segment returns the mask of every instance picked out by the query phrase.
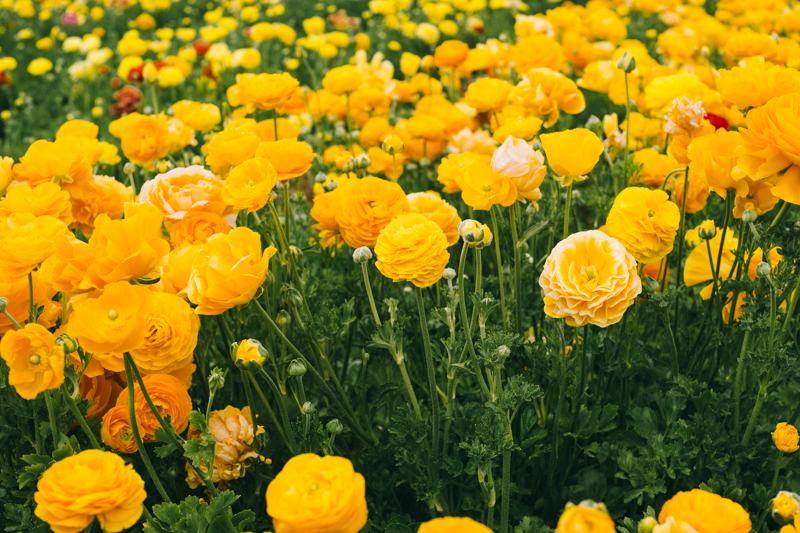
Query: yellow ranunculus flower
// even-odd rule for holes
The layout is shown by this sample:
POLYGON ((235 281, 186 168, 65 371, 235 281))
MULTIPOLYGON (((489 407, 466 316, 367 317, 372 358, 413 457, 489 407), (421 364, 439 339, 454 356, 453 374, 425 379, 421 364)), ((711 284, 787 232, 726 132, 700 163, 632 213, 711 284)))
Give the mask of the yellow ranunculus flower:
POLYGON ((260 364, 264 364, 265 358, 262 354, 263 347, 256 341, 249 339, 240 342, 236 348, 235 355, 235 359, 247 362, 254 361, 260 364))
POLYGON ((600 231, 594 230, 572 234, 555 246, 546 260, 539 282, 543 292, 545 313, 552 318, 566 318, 567 324, 573 326, 593 324, 604 328, 620 321, 625 311, 642 291, 642 284, 637 272, 637 262, 620 242, 600 231))
POLYGON ((169 130, 165 117, 144 115, 135 112, 113 122, 109 126, 110 133, 121 140, 121 146, 124 154, 130 161, 152 171, 155 161, 167 155, 170 146, 168 142, 169 130))
POLYGON ((222 132, 216 133, 204 147, 207 154, 206 163, 212 167, 235 166, 253 157, 258 147, 261 143, 261 139, 254 133, 253 128, 246 124, 240 125, 231 122, 222 132))
POLYGON ((213 104, 207 104, 186 100, 182 100, 172 105, 176 118, 191 128, 203 132, 207 132, 221 122, 221 116, 219 108, 213 104))
POLYGON ((282 182, 301 176, 310 169, 315 156, 313 149, 305 142, 293 138, 270 142, 263 142, 255 152, 256 157, 267 159, 272 165, 277 173, 277 179, 282 182))
POLYGON ((490 210, 493 205, 499 204, 505 207, 512 205, 517 199, 517 190, 513 180, 493 171, 489 163, 479 161, 467 166, 461 174, 455 172, 454 176, 457 185, 461 191, 463 201, 473 209, 484 210, 490 210))
POLYGON ((51 216, 36 216, 30 213, 12 213, 7 218, 0 220, 0 270, 5 275, 11 277, 22 277, 27 275, 35 268, 55 252, 53 241, 58 235, 71 235, 65 224, 58 219, 51 216))
POLYGON ((453 245, 459 240, 458 225, 461 221, 456 209, 445 201, 434 191, 413 193, 407 195, 411 213, 418 213, 437 224, 444 233, 449 245, 453 245))
POLYGON ((439 517, 421 524, 417 533, 491 533, 492 530, 483 524, 470 518, 462 517, 439 517))
POLYGON ((343 66, 334 68, 328 71, 322 81, 322 84, 324 88, 334 94, 339 95, 347 93, 351 93, 357 89, 362 85, 364 78, 363 74, 354 66, 348 64, 343 66))
POLYGON ((137 472, 118 455, 100 450, 86 450, 55 463, 44 472, 39 480, 34 498, 36 504, 35 515, 48 523, 55 533, 77 533, 89 526, 96 516, 102 529, 111 533, 117 533, 134 525, 143 514, 143 504, 146 497, 144 482, 137 472))
POLYGON ((543 134, 540 137, 547 159, 548 164, 558 176, 568 179, 562 180, 562 186, 569 185, 569 177, 575 178, 587 175, 597 163, 604 149, 604 145, 596 135, 588 129, 580 128, 555 133, 543 134))
POLYGON ((659 189, 653 190, 641 187, 630 187, 623 190, 616 198, 607 218, 606 231, 609 235, 621 242, 637 261, 645 264, 659 261, 671 252, 680 221, 680 211, 675 203, 671 202, 667 193, 659 189))
POLYGON ((555 533, 614 533, 616 530, 614 522, 605 511, 605 507, 597 508, 582 503, 578 505, 568 504, 558 521, 555 533))
POLYGON ((10 331, 5 334, 0 342, 0 354, 9 368, 9 382, 21 397, 32 401, 41 392, 45 390, 57 389, 64 381, 64 352, 61 345, 55 343, 55 337, 44 326, 29 323, 25 325, 23 329, 10 331))
POLYGON ((37 58, 30 62, 27 68, 28 73, 34 76, 39 76, 48 72, 53 69, 53 63, 49 59, 45 58, 37 58))
POLYGON ((335 216, 342 237, 347 244, 354 249, 363 246, 375 246, 381 231, 396 217, 409 211, 409 206, 406 195, 400 186, 392 182, 374 177, 367 177, 350 182, 343 192, 343 200, 341 208, 335 216))
POLYGON ((800 440, 797 430, 794 426, 783 422, 777 424, 775 431, 772 434, 773 442, 780 451, 786 453, 792 453, 800 449, 798 443, 800 440))
POLYGON ((37 217, 45 215, 56 218, 69 227, 73 219, 69 193, 62 190, 58 183, 44 182, 33 188, 24 183, 9 188, 5 197, 0 200, 0 218, 6 218, 13 213, 30 213, 37 217))
POLYGON ((763 57, 752 57, 744 61, 744 66, 735 66, 729 70, 723 69, 719 71, 720 77, 717 81, 717 87, 723 100, 741 108, 754 107, 760 107, 772 99, 795 91, 800 81, 800 73, 795 69, 774 65, 768 66, 763 57))
POLYGON ((264 110, 273 110, 282 106, 292 96, 299 85, 298 81, 288 73, 274 74, 259 74, 245 73, 236 75, 236 83, 228 88, 227 97, 231 106, 246 106, 249 113, 257 108, 264 110))
MULTIPOLYGON (((113 450, 119 453, 126 454, 134 453, 139 449, 133 436, 129 414, 127 407, 115 405, 106 412, 102 419, 101 433, 100 433, 102 441, 113 450)), ((140 434, 144 430, 140 427, 140 434)))
POLYGON ((678 521, 686 523, 699 532, 708 533, 748 533, 752 527, 749 515, 745 509, 739 504, 715 494, 699 489, 694 489, 687 492, 679 492, 664 504, 658 517, 660 523, 665 523, 670 516, 678 521))
POLYGON ((513 87, 511 84, 504 80, 492 78, 482 78, 470 84, 464 96, 465 103, 479 112, 499 112, 508 102, 509 96, 513 87))
POLYGON ((222 198, 237 211, 247 209, 248 213, 257 211, 265 206, 270 199, 270 195, 278 180, 278 175, 273 166, 267 159, 257 157, 246 161, 232 169, 226 178, 222 193, 222 198))
POLYGON ((301 454, 290 459, 268 487, 266 495, 267 513, 272 517, 275 533, 300 533, 311 531, 322 533, 358 533, 366 524, 368 512, 365 497, 365 482, 362 475, 355 472, 349 459, 333 456, 320 457, 314 454, 301 454))
POLYGON ((785 491, 781 491, 773 500, 771 506, 772 516, 779 522, 793 522, 796 515, 800 514, 800 497, 794 493, 785 491))

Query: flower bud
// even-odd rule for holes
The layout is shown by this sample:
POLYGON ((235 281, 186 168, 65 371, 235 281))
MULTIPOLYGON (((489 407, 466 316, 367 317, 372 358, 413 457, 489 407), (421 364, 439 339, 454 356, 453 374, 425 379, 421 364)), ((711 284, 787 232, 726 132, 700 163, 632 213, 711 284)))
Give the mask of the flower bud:
POLYGON ((709 228, 702 226, 698 228, 698 235, 701 239, 705 240, 709 240, 713 239, 716 235, 717 231, 714 227, 709 228))
POLYGON ((390 155, 395 155, 404 152, 404 144, 398 136, 394 135, 388 135, 384 140, 381 145, 382 149, 390 155))
POLYGON ((303 300, 302 296, 298 290, 294 288, 289 288, 286 292, 286 302, 291 305, 300 308, 303 304, 303 300))
POLYGON ((355 167, 359 169, 365 169, 371 165, 371 158, 366 154, 360 154, 355 157, 355 167))
POLYGON ((267 351, 259 341, 252 339, 248 339, 238 343, 234 343, 231 347, 231 354, 234 361, 239 365, 240 362, 246 365, 252 361, 262 365, 268 355, 267 351))
POLYGON ((353 258, 354 262, 359 264, 364 263, 370 260, 373 256, 372 252, 369 247, 363 246, 356 249, 353 253, 353 258))
POLYGON ((474 246, 478 249, 482 249, 492 244, 493 240, 493 235, 490 229, 487 225, 483 224, 482 228, 484 232, 484 238, 474 246))
POLYGON ((208 378, 209 389, 212 394, 219 390, 223 387, 225 383, 224 374, 220 368, 215 367, 211 372, 208 378))
POLYGON ((430 166, 431 165, 431 161, 430 160, 426 158, 422 158, 419 162, 419 166, 422 168, 426 168, 430 166))
POLYGON ((326 192, 330 192, 334 190, 338 187, 339 183, 339 182, 335 180, 331 180, 325 187, 326 192))
POLYGON ((340 435, 343 431, 343 426, 338 419, 333 419, 326 424, 326 430, 330 433, 334 435, 340 435))
POLYGON ((349 172, 353 171, 356 167, 356 163, 354 158, 352 156, 351 158, 347 160, 344 164, 342 168, 344 172, 349 172))
MULTIPOLYGON (((65 355, 75 352, 78 348, 78 344, 76 340, 70 336, 66 334, 62 333, 56 338, 55 342, 61 346, 63 350, 65 355)), ((6 299, 0 299, 1 301, 6 299)))
POLYGON ((327 175, 323 172, 318 172, 315 177, 315 182, 318 183, 323 183, 328 180, 327 179, 327 175))
POLYGON ((658 522, 655 518, 651 517, 647 517, 640 521, 638 528, 638 533, 652 533, 654 529, 658 524, 658 522))
POLYGON ((772 269, 768 263, 764 262, 760 262, 756 268, 756 273, 757 277, 762 278, 767 278, 770 276, 772 269))
POLYGON ((626 50, 617 62, 616 67, 622 70, 626 73, 632 73, 636 68, 636 60, 630 52, 626 50))
POLYGON ((593 115, 589 117, 586 123, 585 128, 591 131, 600 138, 602 139, 604 131, 602 122, 597 116, 593 115))
POLYGON ((274 275, 271 271, 267 270, 264 284, 266 285, 270 285, 275 282, 275 277, 274 275))
POLYGON ((757 213, 753 210, 747 209, 749 210, 745 210, 742 216, 742 220, 746 223, 751 223, 756 221, 757 217, 757 213))
POLYGON ((8 302, 7 298, 3 297, 0 297, 0 313, 5 312, 8 304, 8 302))
POLYGON ((204 164, 204 159, 202 156, 196 155, 194 155, 191 161, 192 165, 200 165, 204 164))
POLYGON ((502 345, 497 348, 498 355, 502 358, 506 358, 511 354, 510 350, 507 346, 503 345, 502 345))
POLYGON ((305 362, 299 359, 295 359, 290 362, 288 369, 288 375, 291 377, 300 377, 304 376, 307 371, 307 368, 305 362))
POLYGON ((794 493, 786 491, 780 491, 772 502, 771 512, 774 519, 781 524, 792 523, 796 514, 800 513, 800 496, 794 493))
POLYGON ((471 219, 467 219, 458 224, 458 230, 459 234, 465 242, 473 245, 483 241, 484 237, 484 233, 483 226, 477 221, 471 219))
POLYGON ((276 322, 279 326, 283 327, 287 327, 291 322, 291 318, 289 314, 286 310, 280 310, 276 318, 276 322))
POLYGON ((303 414, 306 415, 313 415, 316 411, 316 409, 312 403, 307 401, 303 405, 301 409, 303 414))
POLYGON ((448 281, 453 279, 456 277, 457 273, 455 269, 449 267, 444 270, 443 274, 443 278, 448 281))
POLYGON ((126 162, 123 168, 123 170, 124 174, 129 175, 133 174, 136 170, 136 166, 134 163, 130 162, 126 162))

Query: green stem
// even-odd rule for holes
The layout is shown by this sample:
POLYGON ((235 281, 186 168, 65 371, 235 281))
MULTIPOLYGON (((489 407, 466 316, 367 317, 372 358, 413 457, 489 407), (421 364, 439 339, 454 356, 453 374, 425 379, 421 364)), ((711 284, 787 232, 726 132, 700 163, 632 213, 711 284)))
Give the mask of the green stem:
POLYGON ((501 496, 502 501, 501 508, 501 518, 500 533, 507 533, 509 526, 510 496, 511 459, 511 451, 506 449, 503 453, 503 470, 501 496))
POLYGON ((564 220, 563 239, 566 239, 569 235, 569 223, 571 203, 571 199, 573 184, 572 180, 567 187, 564 220))
POLYGON ((274 135, 276 143, 279 140, 277 116, 277 110, 273 108, 272 113, 273 122, 274 130, 274 135))
MULTIPOLYGON (((507 315, 505 297, 504 278, 503 274, 502 261, 500 246, 500 242, 497 219, 493 205, 490 210, 494 235, 494 240, 498 269, 498 281, 500 289, 500 304, 503 327, 504 331, 508 331, 507 315)), ((460 278, 458 282, 459 287, 463 284, 460 278)))
POLYGON ((751 330, 745 331, 735 377, 734 390, 734 396, 735 400, 734 409, 734 421, 736 438, 738 441, 740 424, 740 402, 742 390, 742 384, 744 368, 744 358, 746 354, 749 342, 752 334, 751 330))
MULTIPOLYGON (((286 434, 289 442, 289 448, 292 455, 298 455, 298 449, 294 434, 291 428, 291 424, 283 397, 275 382, 261 366, 257 364, 257 369, 262 377, 266 380, 276 398, 286 434)), ((247 372, 251 372, 249 368, 247 372)))
POLYGON ((510 219, 514 249, 514 273, 515 289, 516 333, 521 334, 523 329, 522 322, 522 295, 521 272, 521 249, 519 246, 519 238, 517 224, 517 216, 519 205, 516 203, 509 207, 510 219))
POLYGON ((367 261, 361 262, 362 271, 364 282, 370 305, 374 320, 377 326, 381 327, 382 324, 378 313, 374 299, 373 293, 371 287, 368 270, 367 261))
POLYGON ((156 87, 154 83, 149 84, 151 98, 151 102, 153 109, 153 113, 157 115, 159 112, 158 97, 157 99, 156 87))
POLYGON ((286 446, 287 449, 291 450, 291 447, 287 438, 277 418, 269 404, 263 392, 251 372, 246 371, 250 382, 253 386, 265 407, 269 416, 273 423, 278 433, 286 446))
POLYGON ((44 392, 45 400, 48 413, 49 422, 53 441, 54 450, 58 449, 58 433, 59 433, 56 422, 54 412, 51 391, 47 388, 44 392))
POLYGON ((403 380, 405 386, 415 414, 418 420, 422 422, 422 417, 419 405, 409 377, 405 363, 401 354, 398 364, 403 380))
POLYGON ((65 384, 62 383, 61 388, 62 394, 65 399, 70 410, 89 439, 92 445, 95 449, 102 450, 103 448, 96 438, 88 424, 85 418, 80 411, 74 400, 68 392, 65 384))
POLYGON ((29 272, 28 275, 29 303, 29 323, 35 323, 37 320, 34 301, 34 294, 33 287, 32 272, 29 272))
POLYGON ((23 325, 22 327, 6 310, 1 311, 9 321, 18 329, 23 329, 23 325))
POLYGON ((776 216, 770 225, 770 227, 774 227, 778 225, 783 219, 793 204, 788 202, 784 202, 784 203, 776 216))
POLYGON ((625 81, 626 99, 626 128, 624 161, 624 176, 625 180, 624 185, 627 186, 630 180, 630 176, 628 176, 628 167, 627 162, 629 151, 629 143, 631 135, 630 122, 630 114, 631 116, 629 89, 628 74, 626 71, 624 77, 625 81))
POLYGON ((289 246, 290 228, 290 222, 291 216, 289 196, 289 182, 284 182, 283 185, 284 214, 284 218, 286 243, 287 244, 286 249, 291 256, 291 250, 289 246))
POLYGON ((438 478, 439 435, 440 431, 440 411, 439 400, 436 389, 435 369, 432 354, 422 291, 420 287, 415 287, 416 297, 425 355, 433 421, 432 436, 432 452, 435 459, 434 463, 434 483, 438 478))
MULTIPOLYGON (((676 289, 680 288, 682 275, 682 255, 683 245, 685 238, 685 229, 686 207, 688 196, 688 177, 689 167, 687 166, 684 173, 684 191, 683 196, 684 200, 681 206, 681 215, 678 236, 678 254, 677 259, 678 265, 676 283, 676 289)), ((674 324, 675 330, 677 333, 679 314, 679 306, 681 293, 677 292, 674 315, 674 324)), ((724 246, 723 242, 720 246, 724 246)))
POLYGON ((665 327, 667 331, 670 342, 670 349, 672 357, 672 363, 673 377, 677 377, 679 373, 679 363, 678 352, 676 343, 674 335, 671 328, 669 317, 669 312, 667 309, 664 313, 665 323, 665 327))
POLYGON ((459 264, 458 277, 458 287, 460 312, 465 333, 466 341, 474 367, 474 371, 479 383, 480 388, 484 395, 486 400, 493 400, 484 378, 480 363, 474 350, 472 339, 471 326, 466 313, 466 302, 464 286, 464 265, 469 245, 465 242, 463 245, 459 264))

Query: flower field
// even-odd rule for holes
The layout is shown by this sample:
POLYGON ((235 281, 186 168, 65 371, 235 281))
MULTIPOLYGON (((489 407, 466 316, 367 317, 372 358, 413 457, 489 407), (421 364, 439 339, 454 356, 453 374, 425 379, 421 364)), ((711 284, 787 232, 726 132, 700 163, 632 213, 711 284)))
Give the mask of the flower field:
POLYGON ((800 208, 800 24, 800 4, 777 0, 368 0, 76 0, 0 0, 0 530, 9 532, 286 533, 794 533, 800 532, 800 350, 800 208))

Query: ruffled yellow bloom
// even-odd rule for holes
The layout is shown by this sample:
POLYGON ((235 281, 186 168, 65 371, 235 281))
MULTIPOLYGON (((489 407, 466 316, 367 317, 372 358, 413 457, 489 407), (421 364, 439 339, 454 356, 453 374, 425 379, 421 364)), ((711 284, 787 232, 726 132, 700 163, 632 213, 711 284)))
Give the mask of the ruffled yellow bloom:
POLYGON ((96 516, 102 529, 111 533, 116 533, 133 526, 141 517, 146 496, 144 482, 137 472, 118 455, 98 450, 87 450, 54 463, 44 472, 39 480, 34 498, 37 505, 35 511, 36 516, 48 523, 55 533, 77 533, 89 526, 96 516))
POLYGON ((55 252, 53 241, 58 235, 71 235, 65 224, 56 218, 49 216, 41 216, 37 217, 29 213, 13 213, 5 219, 0 219, 0 268, 5 276, 20 277, 25 276, 55 252))
POLYGON ((360 70, 354 66, 350 65, 343 66, 334 68, 328 71, 322 81, 323 88, 336 95, 340 95, 353 92, 361 86, 364 80, 364 76, 360 70))
MULTIPOLYGON (((58 181, 65 184, 76 184, 90 179, 92 172, 91 164, 82 153, 75 151, 70 143, 58 140, 52 143, 45 140, 38 140, 31 144, 25 154, 13 168, 14 180, 21 182, 25 182, 34 187, 44 182, 53 181, 58 181)), ((4 163, 8 162, 4 158, 4 163)))
POLYGON ((273 166, 266 158, 253 158, 233 168, 226 178, 222 193, 222 198, 237 211, 247 209, 248 213, 257 211, 264 207, 270 199, 270 195, 278 180, 278 175, 273 166))
POLYGON ((445 201, 436 192, 430 191, 428 192, 412 193, 407 196, 411 212, 420 214, 437 224, 444 233, 449 245, 455 244, 459 240, 458 225, 461 221, 456 209, 445 201))
POLYGON ((604 149, 603 144, 595 134, 587 129, 579 128, 560 132, 541 135, 541 140, 547 159, 548 164, 559 177, 562 186, 567 186, 575 179, 584 179, 597 163, 604 149))
POLYGON ((433 221, 418 213, 409 213, 397 217, 382 230, 375 246, 375 251, 378 258, 376 266, 381 273, 395 282, 408 281, 421 288, 427 287, 435 283, 440 279, 449 260, 448 241, 442 229, 433 221))
POLYGON ((636 271, 637 265, 636 261, 620 242, 600 231, 587 231, 573 234, 556 245, 545 262, 544 268, 538 282, 542 289, 546 315, 555 318, 566 318, 567 324, 574 326, 593 324, 603 327, 619 322, 626 309, 631 305, 642 290, 641 281, 636 271))
POLYGON ((623 244, 628 252, 632 254, 637 261, 645 264, 659 261, 672 251, 674 241, 680 222, 680 211, 675 203, 669 201, 669 196, 660 189, 652 190, 641 187, 630 187, 623 190, 616 198, 609 213, 606 224, 606 232, 623 244))
POLYGON ((355 248, 363 246, 375 246, 381 231, 397 216, 409 211, 409 205, 405 194, 400 186, 394 183, 374 177, 366 177, 352 182, 342 191, 343 199, 341 209, 334 215, 342 237, 350 247, 355 248))
MULTIPOLYGON (((192 409, 192 402, 187 391, 187 386, 175 376, 163 374, 152 374, 143 377, 144 386, 154 405, 163 417, 170 416, 172 425, 178 433, 182 433, 187 427, 189 422, 189 415, 192 409)), ((137 423, 142 430, 141 437, 144 442, 155 442, 155 430, 161 428, 160 424, 148 404, 139 386, 138 380, 134 380, 134 406, 137 423)), ((128 388, 120 393, 116 406, 128 409, 129 405, 128 388)))
POLYGON ((775 431, 772 434, 773 442, 780 451, 786 453, 792 453, 800 449, 799 443, 800 441, 796 427, 783 422, 777 424, 775 431))
POLYGON ((269 161, 277 173, 277 180, 283 182, 304 175, 310 168, 315 156, 313 149, 306 143, 295 138, 291 138, 272 142, 263 142, 255 152, 256 157, 263 158, 269 161))
MULTIPOLYGON (((634 152, 634 162, 642 165, 642 169, 632 175, 630 180, 632 184, 642 184, 651 187, 661 188, 670 173, 682 167, 674 158, 666 154, 661 154, 658 150, 651 148, 646 148, 634 152)), ((673 173, 671 181, 679 180, 681 176, 673 173)))
POLYGON ((208 165, 214 167, 235 166, 253 157, 262 140, 254 132, 255 125, 254 121, 248 119, 247 121, 238 121, 230 123, 222 132, 216 133, 204 147, 204 151, 208 154, 206 161, 208 165))
POLYGON ((213 104, 207 104, 186 100, 182 100, 172 105, 176 118, 191 128, 205 133, 221 122, 221 116, 219 108, 213 104))
MULTIPOLYGON (((133 435, 128 409, 124 406, 114 406, 103 416, 101 430, 101 438, 103 442, 116 452, 126 454, 134 453, 139 449, 133 435)), ((139 427, 140 434, 144 432, 143 428, 139 427)))
POLYGON ((469 106, 480 112, 499 112, 508 102, 513 86, 505 80, 490 78, 482 78, 470 84, 464 96, 464 102, 469 106))
POLYGON ((748 533, 752 527, 749 515, 739 504, 715 494, 699 489, 694 489, 688 492, 679 492, 664 504, 658 518, 660 523, 665 523, 670 516, 678 521, 686 523, 699 532, 708 533, 748 533))
POLYGON ((457 185, 461 191, 462 197, 465 203, 474 209, 483 210, 488 210, 497 203, 506 207, 512 205, 517 199, 518 193, 513 181, 501 174, 495 173, 489 163, 478 161, 466 167, 463 173, 455 175, 457 185))
POLYGON ((723 69, 719 71, 720 78, 717 82, 717 88, 723 100, 741 108, 754 107, 760 107, 772 99, 796 91, 800 83, 800 73, 795 69, 786 68, 776 65, 768 66, 763 57, 751 57, 744 62, 744 66, 735 66, 729 70, 723 69))
MULTIPOLYGON (((700 177, 699 173, 690 171, 688 178, 688 194, 685 207, 686 213, 690 214, 695 213, 703 209, 710 194, 710 190, 706 181, 700 177)), ((685 191, 686 176, 682 173, 678 173, 677 177, 674 181, 673 194, 673 199, 678 206, 683 207, 685 191)), ((737 195, 737 205, 739 205, 739 198, 737 195)), ((741 217, 740 213, 737 217, 741 217)))
POLYGON ((121 140, 121 145, 124 155, 132 162, 149 170, 153 170, 155 161, 164 157, 169 153, 170 145, 169 141, 170 133, 165 116, 154 116, 142 115, 135 112, 113 122, 109 126, 110 133, 121 140))
POLYGON ((439 517, 421 524, 417 533, 489 533, 493 531, 483 524, 470 518, 463 517, 439 517))
POLYGON ((227 89, 228 100, 231 106, 245 106, 249 113, 257 109, 272 110, 281 106, 292 96, 299 85, 298 81, 286 72, 279 74, 258 74, 246 73, 236 75, 236 83, 227 89))
POLYGON ((32 401, 41 392, 45 390, 56 389, 64 382, 64 352, 60 344, 56 344, 54 335, 39 324, 26 324, 24 329, 10 331, 5 334, 0 341, 0 354, 9 368, 9 382, 21 397, 32 401))
POLYGON ((486 155, 470 152, 461 152, 463 153, 451 154, 443 158, 438 168, 438 173, 437 180, 444 185, 443 192, 448 193, 461 192, 458 181, 463 178, 463 174, 467 168, 477 163, 489 163, 491 158, 486 155))

